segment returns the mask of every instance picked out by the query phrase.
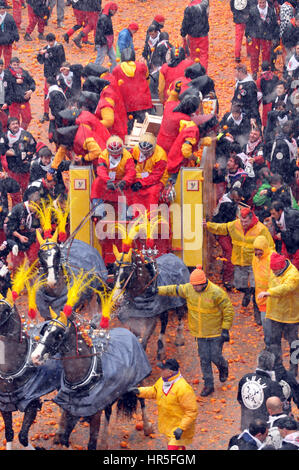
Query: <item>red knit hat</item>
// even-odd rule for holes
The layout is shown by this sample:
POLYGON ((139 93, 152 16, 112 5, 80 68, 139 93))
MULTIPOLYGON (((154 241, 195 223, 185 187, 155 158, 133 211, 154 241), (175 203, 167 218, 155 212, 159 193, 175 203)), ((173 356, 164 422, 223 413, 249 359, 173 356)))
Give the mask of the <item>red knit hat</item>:
POLYGON ((165 22, 165 18, 161 15, 156 15, 154 18, 155 21, 159 23, 163 23, 165 22))
POLYGON ((247 207, 242 207, 240 210, 241 217, 245 218, 246 217, 251 213, 251 208, 247 207))
POLYGON ((128 28, 134 31, 137 31, 139 28, 138 24, 134 22, 133 22, 129 24, 128 28))
POLYGON ((285 266, 286 261, 286 257, 275 252, 273 253, 272 254, 270 260, 270 269, 272 269, 274 271, 282 270, 285 266))
POLYGON ((38 141, 40 142, 37 142, 36 147, 36 153, 37 153, 43 148, 47 146, 42 142, 38 141))

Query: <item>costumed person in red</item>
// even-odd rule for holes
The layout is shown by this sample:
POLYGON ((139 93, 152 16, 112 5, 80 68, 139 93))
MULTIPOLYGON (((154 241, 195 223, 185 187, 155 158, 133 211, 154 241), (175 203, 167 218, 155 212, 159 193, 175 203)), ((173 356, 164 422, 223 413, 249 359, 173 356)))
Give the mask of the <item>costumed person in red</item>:
POLYGON ((134 203, 143 206, 148 213, 153 209, 153 205, 158 205, 160 194, 164 187, 168 179, 167 166, 167 156, 165 151, 160 146, 156 144, 156 139, 154 135, 150 133, 146 133, 140 137, 139 144, 133 148, 132 153, 135 162, 136 174, 136 178, 130 189, 135 194, 128 195, 128 199, 134 203))
MULTIPOLYGON (((106 148, 100 155, 98 159, 97 176, 92 184, 91 191, 91 200, 95 203, 103 202, 105 203, 122 204, 119 199, 122 196, 127 198, 127 189, 130 188, 135 180, 136 174, 134 160, 130 152, 124 148, 124 144, 122 140, 119 136, 113 135, 108 138, 106 145, 106 148)), ((122 207, 124 213, 121 214, 121 221, 126 217, 126 204, 124 201, 125 207, 122 207)), ((129 205, 131 201, 127 201, 129 205)))
MULTIPOLYGON (((248 18, 250 5, 247 0, 230 0, 230 8, 232 12, 233 16, 233 21, 235 25, 235 61, 239 63, 241 60, 241 54, 242 42, 245 32, 246 22, 248 18)), ((249 55, 249 48, 247 42, 246 46, 247 50, 247 55, 249 55)))
POLYGON ((124 141, 127 131, 127 113, 123 97, 120 91, 120 88, 114 76, 110 74, 104 74, 104 78, 96 79, 101 80, 106 83, 100 95, 100 98, 95 111, 95 115, 100 121, 109 131, 111 135, 117 135, 124 141))
POLYGON ((8 67, 12 56, 12 49, 13 43, 19 41, 18 27, 13 17, 7 11, 7 4, 2 0, 0 2, 0 57, 3 53, 4 64, 6 69, 8 67))
POLYGON ((9 116, 21 119, 21 127, 26 130, 30 123, 32 118, 30 102, 31 97, 36 87, 35 81, 29 72, 20 67, 20 60, 16 57, 12 57, 9 68, 7 69, 9 78, 8 81, 9 85, 7 88, 7 104, 9 104, 9 116))
POLYGON ((147 66, 141 62, 135 61, 135 52, 130 48, 122 50, 121 57, 121 63, 115 67, 112 73, 118 83, 119 89, 124 101, 129 120, 128 121, 128 134, 132 130, 135 118, 139 122, 143 122, 145 118, 145 114, 150 111, 153 107, 149 85, 149 72, 147 66))
POLYGON ((107 139, 110 137, 110 133, 94 114, 86 110, 79 109, 75 107, 70 108, 60 112, 61 118, 70 124, 68 126, 57 129, 58 137, 60 144, 51 166, 52 170, 57 170, 61 162, 69 156, 77 162, 86 165, 93 164, 95 169, 97 165, 97 160, 99 156, 105 148, 107 139))
MULTIPOLYGON (((199 139, 199 128, 192 120, 192 115, 197 111, 200 104, 200 99, 195 95, 185 95, 182 99, 176 106, 169 110, 170 119, 169 120, 170 124, 173 124, 173 132, 176 127, 176 136, 173 135, 172 145, 170 147, 167 154, 168 159, 167 168, 171 180, 175 182, 180 168, 183 166, 188 166, 188 160, 192 157, 193 152, 197 150, 199 139)), ((170 126, 164 125, 162 131, 166 129, 170 130, 170 126)), ((162 135, 160 135, 160 142, 164 140, 162 135)), ((168 139, 168 147, 170 142, 168 139)))
POLYGON ((185 10, 181 30, 181 35, 184 41, 184 47, 190 51, 190 57, 194 62, 197 58, 203 66, 208 69, 209 40, 208 36, 209 30, 209 0, 192 0, 185 10))
POLYGON ((182 47, 172 47, 170 53, 170 59, 168 63, 163 64, 159 72, 159 77, 158 92, 160 101, 163 103, 168 99, 168 94, 170 85, 176 80, 184 76, 185 69, 193 64, 193 60, 186 58, 185 52, 182 47))

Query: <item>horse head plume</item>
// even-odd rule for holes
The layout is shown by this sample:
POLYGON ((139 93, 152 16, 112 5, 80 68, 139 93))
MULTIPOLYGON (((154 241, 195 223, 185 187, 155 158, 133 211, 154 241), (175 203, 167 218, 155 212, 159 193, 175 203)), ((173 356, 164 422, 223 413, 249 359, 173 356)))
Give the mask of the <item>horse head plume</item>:
POLYGON ((55 215, 57 225, 58 233, 58 241, 61 243, 65 242, 67 238, 67 234, 66 227, 68 218, 70 211, 69 197, 67 200, 66 207, 62 208, 59 202, 54 201, 56 202, 53 206, 53 211, 55 215))
POLYGON ((46 200, 42 199, 38 204, 34 202, 31 202, 31 206, 35 211, 39 218, 43 233, 44 238, 50 238, 52 235, 52 222, 53 206, 53 202, 49 195, 48 200, 46 200))
POLYGON ((29 265, 28 261, 25 259, 22 265, 18 267, 18 268, 12 279, 12 298, 14 302, 25 287, 27 281, 28 282, 36 276, 37 270, 37 264, 38 260, 36 260, 33 264, 29 265))
POLYGON ((25 285, 27 290, 28 296, 28 314, 29 318, 34 319, 36 318, 37 311, 36 298, 37 291, 43 286, 46 285, 46 280, 45 276, 40 276, 37 278, 35 278, 33 283, 30 283, 30 280, 28 279, 25 280, 25 285))
POLYGON ((57 243, 58 233, 58 229, 56 229, 53 235, 51 233, 50 236, 44 239, 39 230, 37 228, 36 233, 37 241, 38 241, 40 245, 40 249, 43 249, 45 245, 46 241, 48 243, 57 243))
POLYGON ((0 292, 0 303, 1 301, 7 304, 13 309, 14 301, 11 289, 8 289, 6 296, 5 298, 0 292))
POLYGON ((89 287, 96 277, 96 275, 93 275, 92 272, 85 272, 82 268, 76 276, 72 270, 71 272, 71 276, 67 275, 67 272, 65 272, 67 280, 68 287, 67 296, 67 300, 63 310, 64 314, 68 317, 73 313, 73 308, 79 300, 81 296, 89 287))
POLYGON ((106 285, 102 282, 103 290, 93 289, 99 296, 101 300, 102 315, 100 323, 100 327, 103 329, 109 329, 109 321, 111 317, 111 313, 115 310, 117 301, 119 297, 120 297, 122 293, 115 295, 116 290, 114 287, 112 290, 108 289, 106 285))

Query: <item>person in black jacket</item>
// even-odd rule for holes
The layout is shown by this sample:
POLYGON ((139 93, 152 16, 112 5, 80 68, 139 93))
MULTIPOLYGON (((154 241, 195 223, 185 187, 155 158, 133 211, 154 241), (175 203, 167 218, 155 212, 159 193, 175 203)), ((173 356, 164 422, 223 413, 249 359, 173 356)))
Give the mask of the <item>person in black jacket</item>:
POLYGON ((283 390, 280 384, 274 378, 274 372, 275 355, 269 351, 264 350, 259 353, 256 370, 254 372, 245 374, 240 380, 238 386, 237 400, 241 406, 241 430, 244 431, 254 419, 259 418, 267 422, 269 416, 268 411, 266 406, 266 402, 269 397, 276 396, 283 402, 284 400, 283 390))
MULTIPOLYGON (((0 171, 0 209, 1 207, 0 214, 0 245, 6 240, 6 236, 4 230, 4 223, 9 211, 8 198, 8 194, 12 195, 20 191, 20 187, 18 183, 12 178, 7 176, 7 175, 4 171, 0 171)), ((0 256, 1 258, 1 253, 0 256)))
POLYGON ((293 121, 287 121, 286 123, 276 129, 276 135, 273 143, 269 160, 270 160, 270 169, 272 173, 279 173, 282 177, 285 184, 292 185, 294 182, 295 173, 298 169, 296 162, 297 156, 297 144, 293 138, 294 132, 293 121))
POLYGON ((57 82, 58 86, 62 89, 67 99, 70 99, 78 96, 81 90, 82 84, 82 78, 83 66, 80 64, 74 64, 72 65, 68 62, 63 62, 60 68, 59 74, 57 76, 57 82))
POLYGON ((236 84, 233 97, 231 102, 239 103, 242 108, 242 112, 248 116, 251 120, 251 123, 255 123, 257 125, 261 126, 261 121, 258 106, 257 91, 257 87, 252 77, 248 72, 245 64, 241 64, 236 66, 235 71, 236 80, 236 84))
POLYGON ((53 160, 53 155, 51 150, 45 144, 41 142, 37 142, 36 146, 36 150, 35 157, 31 162, 30 171, 30 177, 29 181, 32 182, 42 178, 46 177, 48 171, 51 167, 51 164, 53 160))
POLYGON ((9 66, 12 55, 12 47, 13 43, 19 41, 19 36, 18 29, 13 16, 7 13, 7 7, 6 3, 1 0, 0 3, 0 56, 3 55, 5 67, 6 68, 9 66))
POLYGON ((56 36, 52 33, 46 34, 47 45, 39 51, 37 57, 37 61, 44 66, 45 87, 44 88, 44 113, 40 121, 41 122, 49 121, 49 101, 47 98, 48 93, 47 78, 50 77, 56 77, 59 72, 60 68, 62 64, 66 59, 65 53, 64 46, 56 41, 56 36))
MULTIPOLYGON (((212 222, 221 223, 225 223, 230 222, 236 219, 238 210, 238 205, 242 198, 242 190, 239 188, 235 188, 221 197, 215 210, 212 220, 212 222)), ((219 244, 221 246, 223 259, 222 280, 225 288, 230 291, 232 289, 233 283, 234 267, 231 262, 232 244, 230 236, 221 235, 216 237, 219 244)))
POLYGON ((26 255, 30 263, 36 262, 39 246, 39 244, 36 239, 36 229, 40 228, 40 222, 35 212, 34 206, 31 205, 31 202, 38 204, 40 200, 40 196, 39 192, 36 188, 32 188, 26 202, 22 202, 14 205, 7 217, 6 229, 7 231, 7 239, 11 240, 18 245, 18 255, 12 257, 13 269, 14 270, 23 262, 25 255, 26 255))
POLYGON ((287 56, 286 60, 287 59, 288 59, 295 47, 299 42, 299 12, 298 12, 295 17, 290 20, 287 24, 282 36, 282 43, 286 50, 287 56))
POLYGON ((258 450, 262 447, 265 440, 268 432, 267 427, 267 423, 260 418, 256 418, 249 424, 248 429, 244 430, 241 434, 233 436, 230 440, 228 446, 228 450, 238 450, 245 451, 254 450, 258 450))
POLYGON ((8 71, 4 69, 4 62, 2 58, 0 58, 0 129, 4 132, 6 132, 7 128, 8 115, 9 111, 7 103, 7 91, 9 78, 8 71))
POLYGON ((33 41, 31 35, 37 24, 38 32, 38 40, 44 40, 44 31, 50 15, 50 9, 48 5, 48 0, 27 0, 28 18, 28 25, 24 37, 25 41, 33 41))
POLYGON ((14 117, 21 120, 21 127, 26 130, 32 120, 30 101, 33 92, 35 91, 36 87, 35 81, 29 72, 20 67, 20 60, 16 57, 12 57, 9 68, 7 69, 8 73, 7 102, 9 106, 9 113, 10 117, 14 117))
POLYGON ((209 40, 208 36, 209 30, 209 0, 192 0, 185 10, 180 33, 184 41, 184 47, 190 51, 190 56, 192 60, 199 59, 200 63, 205 67, 206 71, 208 70, 209 44, 209 40))
POLYGON ((299 266, 299 211, 288 207, 284 207, 283 201, 274 201, 271 206, 271 211, 272 221, 275 231, 274 239, 276 244, 276 250, 287 257, 298 270, 299 266))
POLYGON ((259 67, 259 61, 260 51, 262 54, 262 60, 271 63, 271 51, 272 45, 278 45, 279 41, 279 27, 276 13, 271 3, 266 0, 258 0, 256 5, 251 7, 249 11, 249 16, 246 23, 246 29, 245 34, 250 46, 250 58, 252 75, 254 80, 256 80, 259 67))
MULTIPOLYGON (((246 22, 249 16, 249 4, 248 0, 230 0, 230 6, 233 16, 233 21, 235 25, 235 61, 240 63, 241 59, 241 53, 242 43, 243 37, 245 33, 246 22)), ((249 49, 248 44, 246 44, 247 50, 247 55, 249 55, 249 49)))
POLYGON ((13 204, 20 202, 29 182, 30 170, 30 166, 36 147, 36 142, 32 134, 20 127, 19 120, 16 118, 11 117, 8 121, 8 130, 6 136, 6 152, 7 172, 9 176, 17 181, 20 186, 20 192, 12 195, 12 200, 13 204))
POLYGON ((276 423, 282 437, 282 444, 280 450, 299 450, 299 435, 298 424, 294 418, 290 416, 283 418, 279 419, 276 423))
POLYGON ((52 116, 49 123, 49 141, 58 144, 56 131, 58 128, 63 126, 63 121, 59 113, 65 108, 67 103, 67 99, 62 89, 58 85, 56 79, 52 77, 47 77, 48 92, 49 106, 52 116))
POLYGON ((116 67, 116 54, 113 46, 114 36, 112 18, 116 13, 118 9, 117 3, 112 2, 108 2, 105 6, 97 24, 95 39, 95 46, 97 53, 95 64, 101 65, 104 61, 106 55, 108 55, 111 61, 110 72, 116 67))
POLYGON ((242 113, 242 106, 234 102, 231 107, 231 112, 225 113, 220 122, 220 128, 234 137, 234 141, 238 143, 243 147, 248 140, 251 128, 250 118, 246 114, 242 113))

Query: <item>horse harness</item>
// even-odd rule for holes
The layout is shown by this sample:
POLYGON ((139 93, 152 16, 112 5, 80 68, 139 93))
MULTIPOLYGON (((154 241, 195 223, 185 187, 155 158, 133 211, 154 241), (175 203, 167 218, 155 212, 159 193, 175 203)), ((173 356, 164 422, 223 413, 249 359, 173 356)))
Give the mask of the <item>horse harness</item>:
POLYGON ((7 381, 10 383, 14 380, 20 378, 27 372, 28 372, 28 369, 33 369, 34 367, 31 360, 31 356, 33 351, 34 342, 30 336, 24 335, 23 337, 28 341, 28 345, 29 345, 26 356, 25 361, 19 370, 14 373, 8 374, 7 374, 0 372, 0 379, 7 381))

